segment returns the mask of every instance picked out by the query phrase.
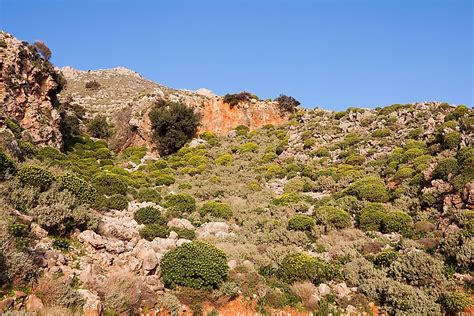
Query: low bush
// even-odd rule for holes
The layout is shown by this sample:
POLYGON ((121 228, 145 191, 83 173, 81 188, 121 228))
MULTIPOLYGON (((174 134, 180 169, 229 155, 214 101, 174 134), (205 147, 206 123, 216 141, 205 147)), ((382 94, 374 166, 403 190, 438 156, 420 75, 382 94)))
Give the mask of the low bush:
POLYGON ((382 138, 387 137, 391 135, 391 133, 390 129, 384 128, 386 129, 379 129, 375 130, 372 132, 372 136, 378 138, 382 138))
POLYGON ((241 102, 247 102, 251 100, 251 99, 255 99, 258 100, 257 96, 249 92, 244 91, 239 93, 233 94, 226 94, 223 99, 224 102, 230 105, 231 109, 232 108, 236 106, 241 102))
POLYGON ((239 152, 242 153, 257 152, 259 148, 259 146, 257 143, 253 142, 249 142, 242 144, 239 148, 239 152))
POLYGON ((140 202, 152 202, 158 204, 161 200, 161 196, 159 192, 155 189, 149 188, 142 188, 137 191, 135 195, 136 199, 140 202))
POLYGON ((308 280, 311 281, 315 279, 317 275, 318 269, 318 261, 314 258, 303 252, 298 252, 289 254, 283 258, 280 268, 277 273, 279 277, 287 283, 291 284, 298 281, 304 281, 308 280))
POLYGON ((226 279, 228 271, 227 261, 225 253, 214 246, 200 241, 195 241, 183 244, 165 254, 161 261, 161 273, 163 281, 166 287, 173 288, 176 286, 184 286, 199 289, 203 288, 206 289, 217 288, 226 279))
POLYGON ((170 194, 165 197, 163 205, 167 210, 175 215, 180 215, 184 213, 191 213, 196 210, 196 202, 194 198, 188 194, 181 193, 179 194, 170 194))
POLYGON ((50 171, 34 166, 26 166, 18 170, 17 176, 20 181, 24 184, 30 185, 39 188, 40 190, 44 190, 48 189, 55 180, 54 175, 50 171))
POLYGON ((337 229, 341 229, 346 228, 351 226, 352 219, 349 213, 337 207, 331 206, 322 206, 316 210, 316 215, 319 221, 323 224, 337 229))
POLYGON ((161 185, 168 186, 175 183, 175 179, 172 175, 164 173, 160 174, 155 174, 153 178, 154 178, 155 182, 156 185, 159 186, 161 185))
POLYGON ((312 217, 305 215, 294 215, 288 222, 288 229, 290 230, 303 231, 311 231, 315 224, 314 220, 312 217))
POLYGON ((462 312, 469 306, 473 304, 474 304, 474 301, 470 295, 462 292, 451 292, 443 297, 441 301, 442 304, 445 309, 448 313, 456 314, 457 313, 462 312))
POLYGON ((209 201, 204 204, 199 211, 200 215, 203 217, 209 215, 214 218, 230 219, 231 218, 233 214, 232 210, 230 206, 224 203, 217 201, 209 201))
POLYGON ((278 96, 280 97, 275 98, 275 100, 278 104, 280 110, 285 111, 290 113, 294 113, 297 109, 300 104, 301 103, 294 98, 290 96, 282 95, 278 96))
POLYGON ((439 160, 437 165, 433 173, 432 177, 435 179, 440 179, 447 180, 449 175, 451 174, 453 175, 457 173, 458 169, 458 163, 456 159, 454 158, 445 158, 439 160))
POLYGON ((459 146, 461 141, 461 137, 459 132, 455 131, 452 131, 443 136, 443 148, 446 149, 457 150, 459 146))
POLYGON ((387 213, 386 213, 383 219, 382 224, 381 231, 385 233, 398 232, 404 235, 408 233, 410 228, 412 225, 412 219, 410 215, 405 212, 401 211, 392 211, 387 213))
POLYGON ((371 203, 366 207, 364 208, 360 215, 358 220, 360 229, 367 231, 380 231, 382 226, 383 220, 384 220, 386 211, 383 205, 378 203, 371 203))
POLYGON ((107 198, 105 197, 99 199, 99 205, 106 209, 123 210, 127 208, 129 202, 126 196, 119 194, 114 194, 107 198))
POLYGON ((95 117, 88 123, 87 128, 88 131, 92 137, 105 139, 111 136, 111 128, 108 122, 106 117, 102 115, 99 115, 95 117))
POLYGON ((93 90, 91 91, 99 90, 101 88, 101 84, 98 82, 94 80, 93 80, 85 83, 85 88, 88 90, 93 90))
POLYGON ((191 229, 174 227, 169 229, 177 233, 179 238, 183 238, 186 239, 191 240, 195 239, 196 235, 195 231, 191 229))
POLYGON ((16 169, 13 160, 4 153, 0 151, 0 180, 3 180, 7 174, 14 174, 16 169))
POLYGON ((140 237, 149 241, 153 241, 156 237, 163 238, 167 238, 169 234, 169 229, 161 224, 148 224, 143 227, 143 228, 139 230, 140 237))
POLYGON ((228 154, 224 154, 215 159, 215 163, 219 165, 228 166, 232 165, 233 161, 233 157, 232 155, 227 153, 228 154))
POLYGON ((399 253, 397 251, 391 250, 385 250, 376 255, 374 262, 377 266, 385 267, 389 267, 393 261, 394 261, 399 257, 399 253))
POLYGON ((349 194, 356 195, 359 199, 363 199, 367 200, 371 202, 387 202, 389 199, 389 195, 385 186, 383 180, 377 177, 365 177, 354 182, 348 189, 349 194))
POLYGON ((74 175, 70 174, 65 174, 58 177, 57 178, 58 183, 60 183, 61 187, 73 193, 80 202, 83 203, 93 204, 97 198, 97 190, 91 185, 82 179, 74 175))
POLYGON ((128 190, 128 186, 126 182, 119 176, 112 174, 107 174, 103 173, 96 176, 92 181, 92 182, 96 189, 99 194, 104 195, 108 195, 108 196, 116 194, 125 195, 128 190))
POLYGON ((160 210, 156 208, 150 206, 148 207, 141 208, 135 211, 133 217, 136 222, 140 224, 159 224, 163 225, 164 223, 163 219, 162 219, 160 210))

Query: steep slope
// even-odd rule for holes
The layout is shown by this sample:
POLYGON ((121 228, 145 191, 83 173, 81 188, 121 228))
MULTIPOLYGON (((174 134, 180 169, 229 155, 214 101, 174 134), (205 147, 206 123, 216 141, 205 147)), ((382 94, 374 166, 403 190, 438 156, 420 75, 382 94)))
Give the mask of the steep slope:
POLYGON ((200 131, 211 131, 223 136, 240 125, 244 125, 253 130, 268 124, 278 125, 287 121, 289 113, 280 109, 276 102, 253 99, 249 101, 240 102, 237 106, 232 107, 224 102, 222 98, 205 89, 194 91, 172 89, 155 83, 145 79, 133 71, 123 68, 118 68, 103 70, 81 71, 66 67, 61 69, 68 82, 67 88, 62 92, 63 99, 67 99, 84 107, 90 117, 99 114, 107 115, 115 125, 120 125, 120 130, 116 135, 115 140, 119 149, 123 149, 129 146, 139 146, 146 145, 152 148, 150 124, 147 115, 150 108, 156 101, 161 99, 181 102, 193 108, 202 115, 200 131))
MULTIPOLYGON (((57 94, 61 89, 61 78, 54 70, 51 64, 40 57, 33 47, 26 42, 22 42, 6 33, 0 31, 0 114, 14 121, 26 133, 25 137, 38 145, 47 145, 60 148, 62 144, 62 137, 60 131, 60 123, 61 119, 58 110, 57 94)), ((6 123, 0 120, 0 127, 6 123)))

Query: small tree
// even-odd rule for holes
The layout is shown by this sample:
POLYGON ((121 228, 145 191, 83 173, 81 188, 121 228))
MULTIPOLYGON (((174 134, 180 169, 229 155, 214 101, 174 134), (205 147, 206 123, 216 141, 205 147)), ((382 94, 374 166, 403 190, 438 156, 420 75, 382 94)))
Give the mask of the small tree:
POLYGON ((290 96, 282 95, 281 95, 275 99, 279 106, 282 111, 290 112, 291 113, 295 112, 297 108, 300 104, 301 103, 294 98, 290 96))
POLYGON ((110 137, 111 135, 110 127, 105 116, 101 115, 98 115, 89 122, 88 127, 88 131, 91 135, 92 136, 96 138, 102 138, 102 139, 110 137))
POLYGON ((42 55, 42 56, 45 60, 49 60, 51 57, 52 53, 51 51, 43 41, 36 41, 33 45, 33 46, 38 53, 42 55))
POLYGON ((167 155, 175 152, 185 145, 185 143, 194 137, 197 131, 199 125, 200 117, 194 110, 181 103, 169 102, 161 101, 150 111, 149 116, 151 121, 153 132, 152 139, 157 145, 161 155, 167 155))

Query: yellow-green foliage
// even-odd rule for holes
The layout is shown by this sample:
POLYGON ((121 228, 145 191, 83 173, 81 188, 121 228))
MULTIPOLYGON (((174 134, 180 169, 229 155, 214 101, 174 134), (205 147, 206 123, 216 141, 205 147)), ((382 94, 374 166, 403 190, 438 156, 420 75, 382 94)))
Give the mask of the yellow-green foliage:
POLYGON ((348 193, 355 195, 361 199, 364 199, 373 202, 384 202, 388 201, 389 197, 388 193, 383 180, 377 177, 365 177, 354 182, 348 189, 348 193))
POLYGON ((233 161, 233 157, 232 154, 231 154, 228 153, 220 155, 218 158, 215 159, 215 163, 219 165, 228 166, 232 165, 233 161))
POLYGON ((209 201, 204 204, 199 211, 200 215, 203 217, 209 215, 214 218, 230 219, 231 218, 233 213, 231 207, 228 205, 224 203, 217 201, 209 201))
POLYGON ((97 191, 94 187, 84 180, 74 175, 70 174, 65 174, 57 177, 57 181, 60 183, 63 188, 68 190, 76 196, 78 200, 82 203, 86 203, 93 204, 97 197, 97 191))
POLYGON ((49 171, 36 166, 27 166, 19 169, 17 175, 18 179, 24 184, 31 185, 39 188, 43 190, 47 189, 55 180, 54 175, 49 171))
POLYGON ((259 146, 257 143, 253 142, 249 142, 242 144, 239 148, 239 152, 242 153, 257 152, 259 148, 259 146))
POLYGON ((312 217, 305 215, 294 215, 288 222, 288 229, 290 230, 307 231, 311 231, 315 224, 314 220, 312 217))

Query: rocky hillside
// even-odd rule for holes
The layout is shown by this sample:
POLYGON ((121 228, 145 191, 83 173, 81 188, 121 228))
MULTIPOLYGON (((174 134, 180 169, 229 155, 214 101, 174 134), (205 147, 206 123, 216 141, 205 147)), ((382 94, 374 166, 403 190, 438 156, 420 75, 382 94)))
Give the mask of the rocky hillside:
POLYGON ((58 109, 57 93, 62 89, 62 82, 60 76, 49 62, 42 59, 35 49, 26 42, 22 42, 6 33, 0 31, 0 116, 0 128, 6 124, 3 115, 15 121, 26 134, 26 138, 39 145, 47 145, 60 148, 62 144, 62 137, 60 131, 60 116, 58 109))
MULTIPOLYGON (((374 109, 350 108, 343 112, 295 109, 272 124, 236 122, 216 129, 200 130, 176 152, 156 157, 148 137, 138 135, 150 109, 158 99, 175 100, 199 111, 212 108, 239 113, 264 105, 280 112, 280 103, 263 102, 250 95, 227 98, 169 89, 145 80, 133 72, 122 69, 85 72, 63 69, 70 86, 61 96, 59 127, 65 144, 59 151, 56 141, 49 144, 33 137, 36 130, 14 114, 29 111, 29 102, 3 106, 0 154, 0 312, 20 311, 42 315, 374 315, 435 315, 473 312, 474 190, 474 111, 466 106, 435 102, 400 104, 374 109), (88 118, 101 112, 114 124, 110 134, 99 128, 108 122, 88 118), (123 136, 121 151, 112 150, 113 137, 123 136), (129 113, 126 120, 119 120, 121 113, 129 113), (123 125, 134 133, 121 133, 123 125)), ((37 90, 9 84, 9 96, 37 90)), ((55 105, 52 91, 39 108, 55 105)), ((39 65, 47 65, 45 59, 30 51, 39 65)), ((47 126, 46 116, 39 122, 47 126)))
POLYGON ((62 98, 82 106, 90 117, 100 114, 107 116, 113 125, 120 125, 120 131, 115 137, 119 149, 123 149, 129 146, 140 146, 145 145, 152 147, 151 135, 152 131, 148 117, 149 109, 159 100, 166 100, 180 102, 194 108, 197 113, 201 114, 201 120, 200 131, 211 131, 223 136, 240 125, 246 126, 253 130, 268 124, 279 124, 287 122, 289 112, 280 109, 277 103, 273 101, 263 101, 256 99, 241 102, 233 107, 224 102, 223 98, 215 95, 211 91, 204 89, 193 91, 172 89, 144 79, 137 73, 125 68, 118 68, 102 70, 80 71, 67 67, 60 69, 69 83, 62 93, 62 98), (123 131, 126 127, 132 132, 128 133, 123 131), (123 137, 124 132, 128 137, 123 137))

